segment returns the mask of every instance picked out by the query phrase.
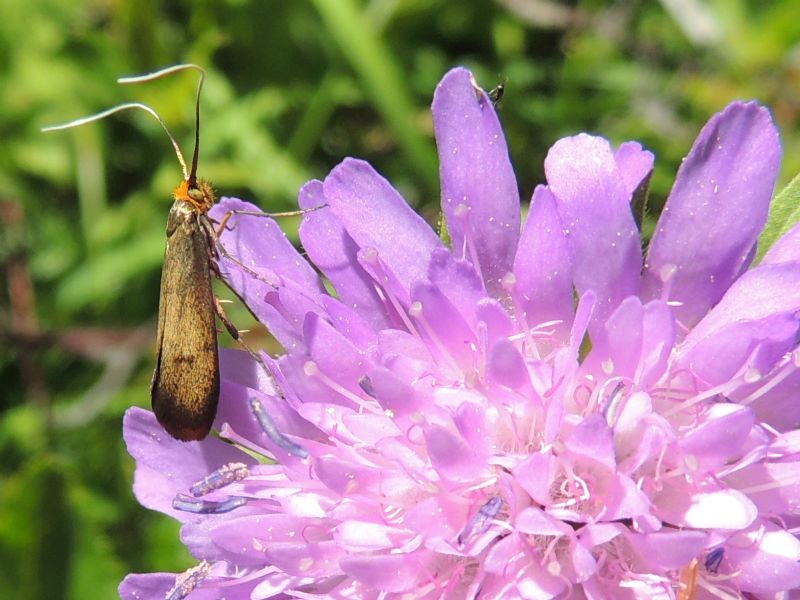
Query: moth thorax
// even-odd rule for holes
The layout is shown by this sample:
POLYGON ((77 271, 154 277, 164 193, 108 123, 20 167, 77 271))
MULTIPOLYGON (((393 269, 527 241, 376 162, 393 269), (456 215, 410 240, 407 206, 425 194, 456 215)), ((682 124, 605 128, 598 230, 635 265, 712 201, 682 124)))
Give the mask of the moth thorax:
POLYGON ((203 180, 199 180, 192 186, 188 181, 184 180, 175 190, 173 195, 175 200, 186 202, 202 213, 207 213, 215 203, 216 199, 215 194, 210 182, 203 180))

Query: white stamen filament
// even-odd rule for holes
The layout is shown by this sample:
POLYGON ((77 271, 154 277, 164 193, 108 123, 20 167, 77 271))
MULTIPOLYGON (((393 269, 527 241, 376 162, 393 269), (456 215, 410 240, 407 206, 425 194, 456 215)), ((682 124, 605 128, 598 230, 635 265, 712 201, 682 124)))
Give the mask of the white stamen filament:
POLYGON ((777 480, 770 482, 738 489, 739 491, 745 494, 749 494, 778 489, 795 485, 800 484, 800 476, 792 478, 777 480))
POLYGON ((540 360, 540 356, 534 340, 531 335, 525 311, 519 302, 518 294, 516 292, 516 275, 512 272, 507 272, 501 280, 501 287, 509 294, 512 304, 513 315, 522 330, 521 336, 525 338, 523 356, 527 358, 530 353, 534 359, 540 360))
POLYGON ((377 249, 371 247, 363 250, 362 255, 363 259, 374 267, 375 272, 383 279, 383 282, 372 276, 377 286, 378 292, 382 291, 382 295, 387 299, 410 333, 422 341, 422 338, 399 301, 388 285, 388 276, 380 259, 377 249))
POLYGON ((780 368, 779 372, 770 378, 767 382, 744 399, 737 403, 746 406, 761 397, 779 384, 798 369, 800 358, 800 352, 796 349, 791 355, 791 359, 784 365, 780 368))
POLYGON ((317 364, 310 360, 305 362, 303 368, 304 372, 307 376, 316 378, 337 393, 350 400, 362 410, 374 414, 382 414, 382 409, 372 398, 368 401, 347 389, 320 370, 317 364))
POLYGON ((457 373, 463 373, 445 345, 425 317, 422 302, 416 301, 411 304, 409 310, 409 314, 420 324, 438 352, 440 356, 447 364, 447 365, 457 373))
POLYGON ((456 208, 455 212, 455 216, 461 220, 462 224, 462 230, 467 250, 468 250, 470 259, 481 281, 485 279, 482 273, 481 267, 471 231, 469 217, 470 209, 468 205, 464 203, 460 203, 456 208))

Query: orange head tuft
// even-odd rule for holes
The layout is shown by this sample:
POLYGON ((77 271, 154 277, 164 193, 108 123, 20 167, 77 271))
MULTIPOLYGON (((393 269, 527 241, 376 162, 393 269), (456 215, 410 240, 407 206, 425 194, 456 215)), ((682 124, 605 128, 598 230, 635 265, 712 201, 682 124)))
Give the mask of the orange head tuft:
POLYGON ((205 213, 209 211, 216 201, 216 197, 210 182, 203 180, 197 181, 196 185, 192 185, 185 179, 175 190, 173 194, 174 199, 188 203, 200 212, 205 213))

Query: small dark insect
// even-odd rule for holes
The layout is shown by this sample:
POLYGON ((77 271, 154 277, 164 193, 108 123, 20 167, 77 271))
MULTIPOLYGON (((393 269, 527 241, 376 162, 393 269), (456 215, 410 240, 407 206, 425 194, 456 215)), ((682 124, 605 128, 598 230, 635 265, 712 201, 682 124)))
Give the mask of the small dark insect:
POLYGON ((153 80, 181 70, 194 69, 201 73, 197 90, 195 146, 191 167, 189 171, 177 143, 160 117, 148 106, 136 103, 123 104, 103 112, 62 125, 44 129, 48 131, 78 126, 130 108, 140 108, 154 116, 162 126, 172 143, 183 170, 184 180, 175 190, 166 228, 167 238, 160 289, 156 363, 151 386, 152 407, 159 422, 173 437, 185 441, 203 439, 209 432, 216 414, 220 384, 215 313, 219 316, 235 340, 239 334, 224 314, 212 290, 212 273, 217 273, 215 261, 217 257, 216 232, 207 212, 217 201, 210 183, 196 179, 199 147, 199 105, 204 76, 203 68, 192 64, 183 64, 166 68, 148 75, 118 79, 119 83, 135 83, 153 80))
POLYGON ((489 97, 495 107, 498 107, 502 100, 505 92, 505 83, 500 83, 487 93, 489 97))

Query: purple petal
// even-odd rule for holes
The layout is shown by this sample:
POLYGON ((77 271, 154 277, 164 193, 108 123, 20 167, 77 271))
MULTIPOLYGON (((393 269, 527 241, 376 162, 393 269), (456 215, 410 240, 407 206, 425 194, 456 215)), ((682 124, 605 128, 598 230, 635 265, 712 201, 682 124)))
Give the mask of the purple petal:
POLYGON ((123 423, 123 433, 129 454, 137 461, 134 482, 134 493, 143 506, 165 513, 180 521, 189 520, 198 516, 172 509, 172 500, 178 492, 187 492, 191 485, 222 465, 231 462, 255 463, 247 455, 218 439, 211 437, 199 442, 182 442, 174 439, 159 426, 152 412, 134 406, 126 411, 123 423))
POLYGON ((800 223, 798 223, 776 241, 775 243, 765 255, 760 263, 761 265, 770 264, 775 264, 783 262, 800 261, 800 223))
POLYGON ((615 457, 612 432, 602 415, 594 414, 584 420, 575 427, 566 441, 566 447, 570 452, 593 459, 612 469, 616 469, 616 461, 615 457))
POLYGON ((529 326, 552 320, 562 321, 554 327, 559 339, 566 336, 573 318, 572 260, 569 246, 558 211, 555 198, 547 186, 536 186, 512 268, 516 277, 516 296, 526 314, 525 318, 529 326))
POLYGON ((537 507, 529 506, 522 510, 517 517, 515 521, 515 528, 522 533, 558 537, 571 535, 573 532, 567 524, 560 520, 549 515, 537 507))
POLYGON ((330 457, 325 457, 317 460, 314 465, 314 470, 320 481, 331 490, 339 495, 359 496, 370 493, 370 490, 377 488, 381 480, 381 470, 364 465, 360 465, 330 457))
POLYGON ((545 169, 550 189, 557 199, 559 213, 574 260, 574 282, 579 294, 592 290, 597 294, 597 302, 591 328, 597 328, 625 297, 638 294, 641 263, 640 236, 630 209, 631 194, 627 189, 608 142, 601 138, 582 134, 577 136, 561 139, 551 148, 545 160, 545 169))
POLYGON ((700 531, 664 531, 641 535, 630 535, 626 537, 645 562, 657 569, 678 569, 688 563, 702 552, 707 543, 708 533, 700 531))
POLYGON ((643 329, 642 354, 640 366, 640 384, 643 389, 647 389, 658 381, 667 368, 669 358, 675 342, 675 325, 673 312, 666 303, 654 300, 645 305, 643 329))
POLYGON ((695 346, 730 325, 747 321, 758 321, 769 317, 794 314, 800 310, 800 263, 789 262, 760 266, 742 275, 730 288, 721 300, 702 321, 695 326, 678 349, 678 359, 687 356, 695 346))
POLYGON ((415 316, 419 324, 421 336, 431 339, 431 346, 439 351, 445 361, 453 362, 464 370, 468 369, 472 366, 475 356, 472 348, 478 344, 475 333, 437 286, 426 282, 416 284, 412 291, 412 299, 417 307, 421 308, 421 314, 415 316))
POLYGON ((662 295, 664 270, 676 268, 668 282, 669 299, 684 303, 677 310, 678 319, 687 327, 694 325, 721 297, 748 264, 759 233, 764 226, 780 159, 778 135, 767 110, 754 103, 736 102, 716 115, 704 127, 680 169, 650 246, 644 278, 645 294, 652 298, 662 295))
POLYGON ((337 384, 357 395, 362 393, 359 384, 359 380, 373 365, 356 347, 327 321, 317 315, 309 313, 304 326, 304 337, 309 349, 310 356, 320 370, 324 374, 337 384))
MULTIPOLYGON (((228 222, 226 229, 220 237, 220 243, 235 261, 220 255, 219 266, 226 283, 240 296, 257 318, 266 324, 272 334, 287 348, 302 344, 300 329, 306 312, 319 310, 319 298, 326 293, 315 271, 291 244, 279 226, 272 218, 244 215, 234 215, 228 222)), ((212 210, 211 216, 219 220, 230 210, 258 211, 256 206, 234 198, 223 198, 212 210)))
MULTIPOLYGON (((324 207, 304 215, 299 230, 300 239, 310 259, 330 281, 341 301, 351 307, 377 329, 386 328, 389 324, 385 306, 375 289, 375 282, 359 264, 357 258, 358 246, 345 229, 342 223, 329 207, 324 207)), ((319 206, 325 202, 323 186, 322 182, 313 179, 300 189, 298 202, 302 209, 319 206)))
POLYGON ((476 312, 476 306, 487 297, 482 281, 471 263, 464 260, 456 259, 449 250, 442 248, 434 251, 431 260, 428 276, 430 280, 457 310, 462 318, 474 329, 477 323, 476 312))
POLYGON ((439 494, 430 497, 409 507, 404 520, 404 525, 413 531, 424 534, 429 538, 434 537, 450 538, 455 536, 466 521, 469 515, 470 505, 469 501, 454 494, 439 494))
POLYGON ((701 492, 680 482, 672 482, 671 485, 665 485, 662 491, 654 494, 652 498, 657 511, 658 516, 674 525, 691 527, 698 529, 742 529, 748 527, 758 516, 758 509, 743 493, 733 489, 722 489, 705 492, 701 492))
POLYGON ((393 187, 366 162, 348 158, 333 169, 324 182, 325 199, 348 233, 361 249, 373 248, 377 250, 379 258, 386 264, 407 292, 415 281, 426 278, 431 255, 436 248, 443 247, 441 242, 429 225, 411 208, 393 187))
POLYGON ((177 573, 147 573, 145 574, 130 574, 126 576, 119 586, 118 591, 121 600, 163 600, 175 584, 177 573))
POLYGON ((718 403, 710 406, 706 412, 698 417, 697 425, 680 441, 680 449, 687 455, 693 456, 697 461, 698 469, 712 471, 720 467, 736 457, 732 452, 736 452, 746 441, 754 421, 753 413, 749 408, 730 403, 718 403))
POLYGON ((535 453, 529 455, 513 469, 513 474, 516 480, 527 493, 540 505, 549 505, 552 501, 550 488, 558 467, 556 458, 549 454, 535 453))
POLYGON ((332 297, 323 297, 322 303, 334 327, 357 347, 364 352, 378 342, 375 329, 360 313, 332 297))
POLYGON ((432 465, 445 480, 460 483, 477 481, 487 476, 487 465, 462 438, 439 426, 433 426, 427 434, 426 439, 428 452, 432 465))
POLYGON ((227 556, 229 561, 246 566, 264 565, 265 560, 264 551, 272 544, 295 541, 295 536, 306 527, 325 525, 325 521, 320 519, 309 519, 281 513, 271 514, 263 512, 238 518, 231 518, 216 525, 210 532, 211 539, 227 556))
POLYGON ((768 522, 764 524, 766 531, 758 533, 758 544, 752 543, 752 537, 745 537, 736 544, 726 545, 726 559, 736 566, 736 575, 733 582, 743 590, 763 594, 779 594, 788 590, 796 591, 800 585, 800 544, 795 536, 788 532, 778 528, 773 524, 768 522))
POLYGON ((442 204, 454 250, 458 256, 466 245, 471 246, 464 257, 478 261, 477 266, 492 294, 504 296, 499 282, 511 268, 519 234, 519 194, 504 135, 492 103, 484 91, 477 87, 470 72, 462 68, 455 68, 447 73, 436 88, 432 106, 435 133, 440 163, 440 174, 442 189, 442 204))
POLYGON ((645 178, 649 176, 653 170, 654 156, 651 152, 643 150, 642 146, 636 142, 629 141, 621 144, 616 151, 614 157, 627 192, 632 195, 637 189, 645 178))
POLYGON ((638 297, 631 296, 625 299, 610 316, 604 325, 593 338, 593 356, 597 351, 598 357, 591 360, 611 361, 614 373, 632 379, 637 371, 643 348, 643 331, 644 309, 638 297))
POLYGON ((487 362, 487 376, 491 382, 513 389, 532 393, 530 378, 524 359, 514 344, 506 339, 501 339, 494 343, 490 350, 487 362))
POLYGON ((476 311, 476 316, 481 327, 485 327, 487 342, 491 344, 497 340, 510 337, 517 331, 517 327, 502 304, 493 298, 488 298, 481 301, 478 305, 476 311))
POLYGON ((770 371, 778 359, 795 346, 798 321, 792 314, 779 314, 756 320, 735 322, 694 343, 690 349, 676 357, 676 365, 687 368, 704 382, 712 386, 721 384, 729 380, 738 372, 745 369, 753 369, 762 375, 770 371))
POLYGON ((418 393, 409 385, 399 380, 391 370, 379 367, 370 372, 369 377, 373 387, 375 395, 382 408, 392 412, 399 419, 422 410, 426 405, 418 393))
POLYGON ((280 433, 308 439, 317 439, 322 433, 300 417, 290 404, 279 396, 283 389, 277 392, 264 369, 245 352, 230 349, 220 348, 220 367, 222 375, 219 407, 215 421, 215 427, 221 430, 223 424, 227 423, 237 434, 250 440, 259 441, 263 447, 282 457, 286 456, 285 450, 279 448, 268 438, 252 413, 246 408, 250 399, 256 396, 280 433))
POLYGON ((749 407, 755 412, 758 420, 767 423, 773 428, 781 432, 793 430, 800 424, 800 404, 797 400, 800 396, 800 370, 796 370, 773 388, 767 389, 768 393, 762 394, 759 388, 763 388, 765 382, 759 381, 751 385, 740 389, 730 396, 733 402, 747 402, 749 407), (755 393, 755 397, 750 396, 755 393))
POLYGON ((420 552, 411 555, 401 554, 362 556, 353 556, 343 559, 340 564, 343 571, 350 576, 372 588, 386 592, 402 592, 417 587, 419 578, 428 571, 420 562, 420 552))

